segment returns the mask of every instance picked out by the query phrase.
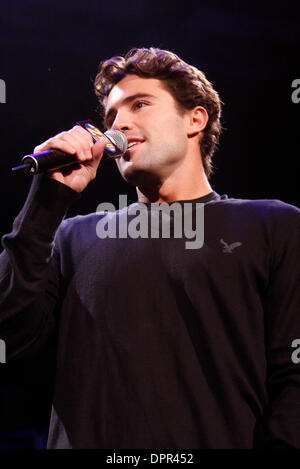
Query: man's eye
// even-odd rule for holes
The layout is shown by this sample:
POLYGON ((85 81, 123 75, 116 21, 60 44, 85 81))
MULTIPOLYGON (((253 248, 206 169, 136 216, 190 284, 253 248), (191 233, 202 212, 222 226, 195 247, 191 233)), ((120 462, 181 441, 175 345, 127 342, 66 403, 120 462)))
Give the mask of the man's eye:
POLYGON ((143 107, 145 104, 146 106, 146 103, 142 101, 137 101, 134 105, 135 108, 139 109, 143 107))

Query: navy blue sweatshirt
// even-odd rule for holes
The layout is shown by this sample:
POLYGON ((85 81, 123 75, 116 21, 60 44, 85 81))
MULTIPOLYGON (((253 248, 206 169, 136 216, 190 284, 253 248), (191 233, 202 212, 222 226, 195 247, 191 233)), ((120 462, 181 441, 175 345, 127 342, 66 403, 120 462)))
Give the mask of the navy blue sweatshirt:
MULTIPOLYGON (((14 222, 12 232, 2 238, 3 251, 0 257, 0 337, 7 345, 7 361, 37 354, 55 336, 57 340, 56 376, 48 443, 48 448, 191 448, 300 448, 300 362, 295 345, 300 338, 299 247, 300 209, 277 200, 245 200, 229 198, 213 192, 190 202, 196 211, 197 204, 204 203, 204 245, 197 249, 187 249, 184 237, 129 238, 111 237, 100 239, 97 233, 98 222, 105 216, 118 224, 130 222, 129 208, 111 213, 97 213, 65 219, 66 212, 78 194, 66 186, 45 176, 35 176, 26 203, 14 222)), ((135 203, 130 206, 150 213, 152 205, 135 203)))

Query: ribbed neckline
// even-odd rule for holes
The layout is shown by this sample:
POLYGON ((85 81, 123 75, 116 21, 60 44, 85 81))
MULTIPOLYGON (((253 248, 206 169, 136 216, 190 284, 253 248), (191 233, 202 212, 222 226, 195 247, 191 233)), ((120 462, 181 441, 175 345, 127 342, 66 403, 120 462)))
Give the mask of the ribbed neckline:
POLYGON ((152 208, 152 209, 157 207, 157 208, 161 207, 165 205, 170 205, 174 203, 184 204, 185 203, 207 203, 211 201, 221 199, 220 195, 217 192, 213 191, 203 196, 195 199, 179 200, 168 202, 157 203, 143 202, 136 202, 131 205, 137 205, 143 207, 152 208))

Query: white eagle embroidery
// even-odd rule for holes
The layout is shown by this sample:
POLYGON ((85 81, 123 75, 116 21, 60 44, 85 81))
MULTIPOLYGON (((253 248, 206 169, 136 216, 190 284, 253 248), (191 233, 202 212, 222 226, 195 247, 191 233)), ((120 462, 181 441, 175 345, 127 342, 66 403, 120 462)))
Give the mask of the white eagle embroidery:
POLYGON ((226 253, 232 253, 233 249, 242 245, 242 243, 240 242, 235 242, 231 244, 227 244, 223 239, 220 239, 220 241, 223 245, 223 252, 226 253))

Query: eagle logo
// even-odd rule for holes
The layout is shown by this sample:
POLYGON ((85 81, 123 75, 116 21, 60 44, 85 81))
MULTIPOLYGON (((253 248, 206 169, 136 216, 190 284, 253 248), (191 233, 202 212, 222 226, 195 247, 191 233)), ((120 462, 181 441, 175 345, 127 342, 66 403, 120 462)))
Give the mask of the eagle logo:
POLYGON ((242 245, 242 243, 240 242, 235 242, 231 244, 227 244, 223 239, 220 239, 220 243, 223 244, 223 252, 226 253, 232 253, 233 249, 242 245))

